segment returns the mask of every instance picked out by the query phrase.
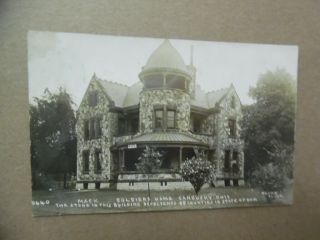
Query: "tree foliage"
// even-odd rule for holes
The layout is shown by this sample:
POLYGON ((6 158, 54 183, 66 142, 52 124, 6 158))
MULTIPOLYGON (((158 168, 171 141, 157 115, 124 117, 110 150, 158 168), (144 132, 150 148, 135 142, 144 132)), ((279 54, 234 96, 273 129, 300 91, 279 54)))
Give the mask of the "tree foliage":
POLYGON ((197 153, 196 151, 196 156, 194 156, 190 159, 188 159, 183 163, 181 171, 182 176, 184 180, 189 181, 192 185, 196 194, 200 191, 201 187, 207 182, 211 181, 211 177, 213 172, 213 167, 210 161, 209 162, 205 156, 204 152, 201 152, 197 153))
POLYGON ((161 157, 162 159, 162 154, 158 151, 157 151, 155 147, 146 146, 141 155, 138 159, 138 163, 135 164, 136 167, 138 171, 141 171, 142 173, 149 174, 153 172, 161 167, 162 162, 161 157))
MULTIPOLYGON (((242 125, 243 133, 243 137, 245 141, 245 177, 250 178, 253 172, 259 170, 262 166, 268 167, 271 162, 273 167, 284 168, 288 164, 292 166, 292 156, 294 140, 294 122, 296 103, 296 84, 291 75, 283 70, 278 70, 261 75, 255 87, 251 87, 248 94, 255 100, 254 104, 242 107, 244 116, 242 125)), ((288 176, 292 176, 292 169, 289 167, 287 172, 288 176)))
POLYGON ((149 175, 160 168, 162 163, 162 159, 163 154, 158 151, 155 147, 146 146, 141 155, 138 159, 138 163, 135 164, 137 170, 145 174, 148 174, 148 190, 149 200, 150 198, 150 192, 149 175))
POLYGON ((288 179, 285 173, 284 174, 284 169, 278 166, 277 164, 273 163, 269 163, 264 165, 260 165, 258 169, 253 172, 252 176, 254 185, 261 188, 266 191, 279 191, 281 192, 285 187, 287 185, 288 179))
MULTIPOLYGON (((47 89, 44 92, 43 96, 40 98, 34 98, 35 104, 30 105, 30 126, 31 148, 31 161, 33 176, 36 173, 46 174, 50 173, 55 174, 64 174, 64 178, 66 178, 66 174, 71 173, 76 171, 76 140, 75 125, 76 121, 74 112, 72 108, 73 103, 69 94, 64 89, 60 88, 58 93, 54 94, 47 89)), ((37 187, 37 183, 33 177, 33 187, 37 187)))

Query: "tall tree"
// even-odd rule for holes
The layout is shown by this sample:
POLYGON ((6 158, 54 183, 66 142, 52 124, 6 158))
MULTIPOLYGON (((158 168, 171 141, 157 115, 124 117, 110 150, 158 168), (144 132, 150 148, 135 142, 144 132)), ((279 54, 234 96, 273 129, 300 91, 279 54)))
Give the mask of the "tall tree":
MULTIPOLYGON (((276 153, 281 152, 280 148, 289 149, 293 149, 294 139, 294 121, 296 105, 296 84, 291 75, 283 70, 279 69, 273 72, 269 71, 261 75, 255 87, 250 88, 249 95, 255 100, 254 104, 243 107, 244 118, 243 119, 243 136, 245 140, 245 173, 247 178, 256 169, 261 165, 265 165, 271 163, 279 164, 279 161, 284 161, 287 157, 280 158, 274 157, 276 153)), ((288 155, 292 155, 292 153, 285 151, 288 155)))
MULTIPOLYGON (((58 93, 53 94, 47 88, 44 92, 43 96, 40 98, 35 98, 35 104, 30 106, 30 123, 31 145, 31 163, 33 175, 35 178, 35 173, 48 174, 46 173, 60 174, 64 174, 64 187, 66 187, 67 174, 76 171, 76 142, 75 125, 76 121, 74 112, 72 108, 73 103, 70 96, 65 89, 60 88, 58 93)), ((37 187, 37 183, 33 177, 33 187, 37 187)))

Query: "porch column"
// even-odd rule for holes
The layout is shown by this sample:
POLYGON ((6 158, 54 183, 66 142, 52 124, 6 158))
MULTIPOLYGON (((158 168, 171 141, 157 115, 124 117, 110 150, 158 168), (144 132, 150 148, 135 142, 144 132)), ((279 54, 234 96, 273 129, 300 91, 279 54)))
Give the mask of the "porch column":
POLYGON ((122 150, 119 150, 119 157, 120 167, 120 171, 123 171, 125 166, 125 153, 124 149, 120 149, 122 150))
POLYGON ((181 169, 182 165, 182 149, 184 148, 180 147, 179 150, 179 169, 181 169))
POLYGON ((123 155, 122 168, 123 170, 125 167, 125 151, 123 148, 123 155))
POLYGON ((120 149, 118 149, 118 156, 117 167, 119 172, 123 171, 122 170, 122 150, 120 149))

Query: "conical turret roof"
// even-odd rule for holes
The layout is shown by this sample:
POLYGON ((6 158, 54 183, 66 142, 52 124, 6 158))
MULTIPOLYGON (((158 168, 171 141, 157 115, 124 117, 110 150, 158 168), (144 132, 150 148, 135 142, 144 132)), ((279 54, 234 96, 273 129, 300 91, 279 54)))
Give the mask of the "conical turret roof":
POLYGON ((162 44, 152 53, 143 69, 143 71, 147 71, 155 69, 166 69, 179 70, 184 72, 188 72, 185 64, 181 56, 178 52, 172 45, 168 39, 164 40, 162 44))

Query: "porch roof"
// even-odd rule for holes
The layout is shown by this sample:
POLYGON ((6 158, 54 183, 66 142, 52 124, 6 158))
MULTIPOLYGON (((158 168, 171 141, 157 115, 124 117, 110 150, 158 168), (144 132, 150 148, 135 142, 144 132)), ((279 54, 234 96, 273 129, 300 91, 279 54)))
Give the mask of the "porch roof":
POLYGON ((146 133, 133 138, 127 141, 120 145, 131 144, 139 144, 143 143, 148 144, 148 143, 155 144, 182 144, 207 146, 207 144, 186 133, 172 132, 156 132, 152 133, 146 133))

